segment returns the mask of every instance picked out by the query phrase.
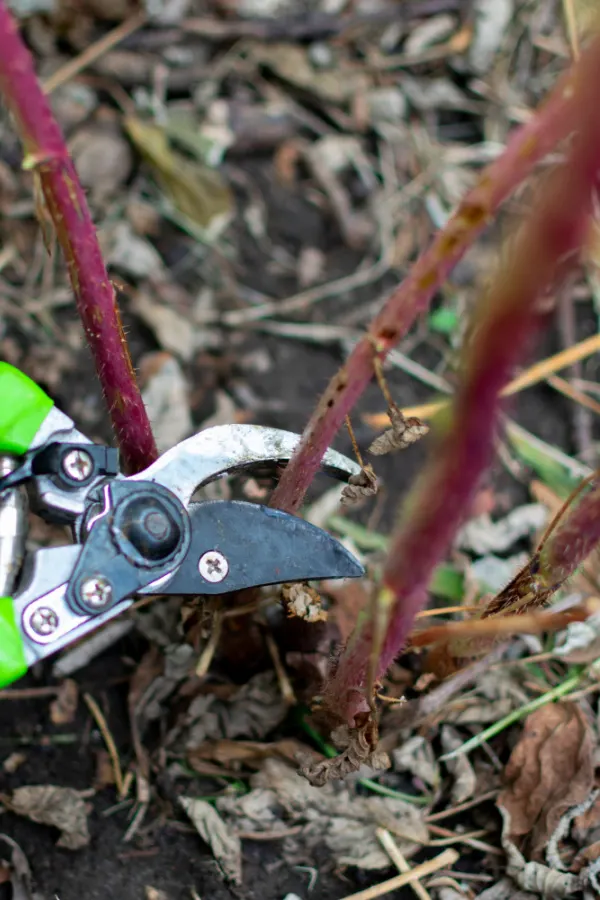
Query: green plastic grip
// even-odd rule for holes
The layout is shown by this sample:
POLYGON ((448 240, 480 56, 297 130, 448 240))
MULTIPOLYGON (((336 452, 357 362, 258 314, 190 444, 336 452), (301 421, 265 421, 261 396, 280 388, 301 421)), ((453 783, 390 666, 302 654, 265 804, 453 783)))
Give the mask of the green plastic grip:
POLYGON ((27 376, 8 363, 0 362, 0 452, 22 455, 29 449, 33 440, 41 425, 53 407, 53 402, 38 385, 27 376))
POLYGON ((0 597, 0 689, 21 678, 26 672, 28 668, 26 661, 21 634, 14 615, 13 599, 9 597, 0 597))

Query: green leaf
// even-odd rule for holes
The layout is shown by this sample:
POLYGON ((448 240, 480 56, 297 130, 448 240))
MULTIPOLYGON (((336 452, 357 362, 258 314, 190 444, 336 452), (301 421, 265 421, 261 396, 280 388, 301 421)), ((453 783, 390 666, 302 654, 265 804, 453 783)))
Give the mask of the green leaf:
POLYGON ((450 335, 455 332, 459 324, 459 317, 456 309, 445 307, 441 307, 430 314, 428 319, 431 330, 446 335, 450 335))

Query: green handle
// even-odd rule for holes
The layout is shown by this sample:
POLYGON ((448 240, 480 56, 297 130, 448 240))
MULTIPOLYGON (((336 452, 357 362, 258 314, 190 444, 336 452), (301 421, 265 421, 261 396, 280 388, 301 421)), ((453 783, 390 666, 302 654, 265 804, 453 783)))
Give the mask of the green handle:
POLYGON ((37 432, 53 406, 53 402, 36 383, 9 363, 0 362, 0 452, 22 455, 29 449, 37 432))
POLYGON ((13 601, 11 597, 0 597, 0 688, 7 686, 22 677, 26 672, 28 668, 26 661, 22 639, 18 624, 15 620, 13 601))

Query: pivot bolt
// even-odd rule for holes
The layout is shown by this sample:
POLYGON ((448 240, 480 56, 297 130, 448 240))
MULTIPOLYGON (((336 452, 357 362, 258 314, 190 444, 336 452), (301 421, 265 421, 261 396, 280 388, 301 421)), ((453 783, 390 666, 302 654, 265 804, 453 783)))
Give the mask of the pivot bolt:
POLYGON ((47 636, 51 634, 58 628, 59 620, 57 615, 54 610, 49 607, 39 607, 31 613, 29 624, 32 630, 37 634, 41 636, 47 636))
POLYGON ((62 467, 65 474, 72 480, 78 482, 85 482, 91 475, 93 471, 93 462, 91 456, 83 450, 79 449, 74 449, 66 453, 62 460, 62 467))
POLYGON ((205 580, 211 583, 219 583, 225 579, 229 570, 229 564, 225 556, 217 550, 212 550, 204 553, 200 558, 198 564, 199 573, 205 580))
POLYGON ((105 577, 98 575, 84 581, 80 589, 80 596, 84 603, 91 609, 100 610, 109 605, 112 599, 113 593, 112 587, 110 583, 105 577))

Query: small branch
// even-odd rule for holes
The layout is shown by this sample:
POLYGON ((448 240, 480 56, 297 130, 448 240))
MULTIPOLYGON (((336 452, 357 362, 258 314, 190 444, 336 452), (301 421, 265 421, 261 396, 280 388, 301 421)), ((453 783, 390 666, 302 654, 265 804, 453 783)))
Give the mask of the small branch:
MULTIPOLYGON (((445 555, 471 504, 482 473, 491 460, 502 391, 548 314, 542 314, 540 301, 559 277, 563 277, 587 239, 592 209, 592 199, 600 172, 600 110, 592 88, 600 78, 600 39, 584 54, 574 87, 573 101, 578 129, 565 163, 545 179, 535 199, 533 210, 503 255, 503 266, 489 293, 478 304, 463 365, 462 383, 455 398, 451 419, 445 414, 438 423, 436 444, 431 461, 408 498, 398 532, 394 538, 384 574, 382 595, 392 594, 386 636, 377 660, 376 679, 381 678, 406 641, 417 612, 425 603, 431 572, 445 555)), ((374 640, 374 623, 367 616, 348 644, 324 693, 324 704, 332 719, 354 725, 355 717, 369 712, 371 700, 365 691, 374 640)), ((568 539, 581 545, 590 543, 585 528, 592 528, 591 515, 585 510, 568 533, 568 539)), ((566 564, 556 550, 546 549, 555 567, 566 564)), ((600 490, 593 533, 600 533, 600 490)))
POLYGON ((452 217, 412 268, 407 278, 389 297, 382 311, 371 324, 368 334, 357 344, 346 363, 331 380, 304 432, 301 443, 287 466, 271 499, 271 506, 290 512, 297 511, 326 451, 350 411, 364 391, 373 376, 373 343, 378 347, 378 355, 382 360, 407 332, 418 315, 422 314, 453 268, 490 222, 495 212, 520 183, 530 174, 541 159, 572 131, 574 123, 574 86, 586 60, 599 51, 597 41, 577 66, 562 77, 557 86, 532 119, 514 133, 501 157, 483 171, 474 187, 465 197, 452 217))
POLYGON ((444 851, 439 855, 416 866, 407 873, 401 874, 372 887, 345 897, 344 900, 374 900, 400 888, 415 883, 420 879, 437 871, 442 868, 450 868, 459 858, 459 854, 455 851, 451 849, 444 851))
POLYGON ((104 265, 86 198, 57 123, 35 73, 33 61, 4 2, 0 0, 0 90, 13 115, 25 149, 24 168, 32 170, 38 182, 65 258, 79 313, 110 414, 125 467, 130 473, 142 470, 158 456, 149 421, 137 384, 119 314, 114 290, 104 265))

